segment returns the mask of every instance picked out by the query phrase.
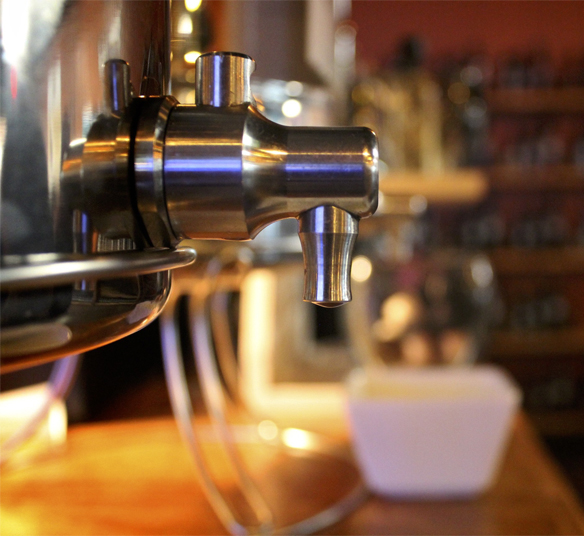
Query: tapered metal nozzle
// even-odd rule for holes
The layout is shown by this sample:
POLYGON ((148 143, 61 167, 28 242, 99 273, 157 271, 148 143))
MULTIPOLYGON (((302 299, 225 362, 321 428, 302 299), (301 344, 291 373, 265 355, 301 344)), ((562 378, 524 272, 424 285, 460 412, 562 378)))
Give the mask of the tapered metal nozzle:
POLYGON ((335 307, 351 301, 350 274, 352 251, 358 232, 358 218, 343 210, 333 206, 320 206, 301 213, 299 217, 299 234, 303 250, 305 275, 303 300, 325 307, 335 307))

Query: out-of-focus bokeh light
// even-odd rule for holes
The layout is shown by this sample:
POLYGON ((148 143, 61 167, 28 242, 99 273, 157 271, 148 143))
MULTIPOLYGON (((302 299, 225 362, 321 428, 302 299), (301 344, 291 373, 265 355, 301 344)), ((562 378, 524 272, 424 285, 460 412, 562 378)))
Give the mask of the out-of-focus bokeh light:
POLYGON ((312 443, 311 438, 309 433, 303 430, 294 428, 287 428, 282 433, 282 440, 285 445, 291 448, 302 449, 308 449, 312 443))
POLYGON ((188 51, 184 56, 184 60, 188 63, 193 64, 195 63, 197 59, 201 54, 199 51, 188 51))
POLYGON ((196 74, 196 70, 193 68, 189 68, 185 73, 185 81, 189 83, 194 83, 195 81, 196 74))
POLYGON ((196 11, 201 7, 202 1, 203 0, 185 0, 185 7, 187 11, 192 12, 196 11))
POLYGON ((372 263, 367 257, 363 256, 356 256, 353 260, 352 264, 351 273, 352 279, 358 282, 363 282, 369 279, 371 275, 372 271, 372 263))
POLYGON ((184 35, 189 35, 193 33, 193 24, 191 16, 187 14, 180 15, 177 25, 177 33, 184 35))
POLYGON ((285 117, 290 118, 294 118, 299 116, 302 111, 302 104, 296 99, 287 99, 282 105, 282 113, 285 117))
POLYGON ((278 434, 278 427, 273 421, 269 420, 262 420, 258 425, 258 433, 261 438, 266 441, 272 441, 277 438, 278 434))
POLYGON ((286 92, 289 96, 294 97, 300 96, 302 94, 304 87, 302 83, 298 81, 289 81, 286 85, 286 92))
POLYGON ((417 215, 421 214, 425 212, 428 206, 427 200, 424 196, 420 195, 415 195, 411 197, 409 203, 409 207, 412 212, 417 215))

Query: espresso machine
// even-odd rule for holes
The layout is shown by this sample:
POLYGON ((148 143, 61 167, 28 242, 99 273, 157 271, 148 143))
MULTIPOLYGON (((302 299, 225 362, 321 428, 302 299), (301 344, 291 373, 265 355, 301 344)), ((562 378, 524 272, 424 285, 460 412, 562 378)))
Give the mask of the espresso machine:
MULTIPOLYGON (((172 270, 194 263, 202 240, 246 241, 253 238, 270 223, 287 218, 297 218, 305 269, 304 300, 326 307, 335 307, 350 300, 351 253, 361 219, 371 215, 377 207, 378 159, 376 136, 367 128, 329 128, 286 127, 267 120, 258 110, 250 87, 255 61, 241 52, 212 52, 201 55, 195 64, 195 104, 181 105, 170 92, 170 1, 160 0, 133 1, 115 0, 3 0, 2 9, 0 121, 1 203, 1 373, 16 371, 55 360, 52 398, 65 391, 74 373, 71 357, 121 338, 146 326, 162 312, 171 297, 172 270)), ((2 460, 30 433, 38 417, 2 445, 2 460)), ((211 483, 206 483, 207 495, 221 513, 223 506, 211 483)), ((187 428, 191 416, 183 411, 182 422, 187 444, 194 439, 187 428)), ((172 317, 160 321, 172 331, 172 317)), ((255 496, 251 483, 243 491, 255 496)))
POLYGON ((373 214, 377 203, 377 148, 374 134, 366 128, 319 128, 283 127, 264 118, 256 108, 249 81, 255 61, 241 53, 218 52, 203 54, 196 62, 195 105, 181 105, 169 93, 169 3, 164 1, 24 2, 6 1, 2 4, 2 81, 0 130, 2 157, 2 249, 1 272, 2 298, 2 372, 14 370, 94 348, 134 332, 152 321, 162 309, 170 291, 171 269, 194 262, 196 253, 187 240, 249 240, 272 221, 297 217, 305 262, 304 299, 329 308, 350 300, 349 278, 351 249, 357 234, 359 219, 373 214))

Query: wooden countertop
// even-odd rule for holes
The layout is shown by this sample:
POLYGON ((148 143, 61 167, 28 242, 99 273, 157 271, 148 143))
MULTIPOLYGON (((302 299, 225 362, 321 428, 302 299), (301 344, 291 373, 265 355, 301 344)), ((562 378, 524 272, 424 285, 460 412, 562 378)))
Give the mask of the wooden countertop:
MULTIPOLYGON (((1 535, 98 534, 102 535, 159 534, 226 534, 199 489, 193 466, 171 418, 75 426, 70 429, 66 450, 47 456, 26 468, 3 470, 1 477, 0 527, 1 535)), ((322 532, 329 535, 408 534, 584 534, 584 514, 580 503, 562 475, 543 449, 531 427, 521 415, 517 421, 499 477, 493 488, 481 497, 467 500, 437 501, 400 501, 371 496, 356 510, 343 520, 322 532)), ((289 488, 300 485, 298 498, 313 492, 320 501, 345 481, 356 477, 347 471, 319 469, 320 477, 316 478, 310 464, 282 472, 289 465, 277 455, 262 457, 260 471, 270 475, 270 493, 275 494, 277 502, 291 513, 306 506, 293 499, 289 488)))

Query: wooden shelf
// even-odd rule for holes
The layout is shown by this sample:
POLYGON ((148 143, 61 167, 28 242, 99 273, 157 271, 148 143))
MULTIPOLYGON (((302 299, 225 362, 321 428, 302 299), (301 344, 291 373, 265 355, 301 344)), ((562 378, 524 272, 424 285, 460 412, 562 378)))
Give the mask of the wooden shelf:
POLYGON ((489 168, 488 173, 490 189, 495 192, 516 192, 520 193, 531 192, 535 193, 546 192, 584 192, 584 166, 562 165, 532 166, 508 165, 497 165, 489 168))
POLYGON ((565 88, 517 89, 497 89, 487 91, 485 96, 491 113, 500 114, 565 114, 584 113, 584 87, 566 87, 565 88))
POLYGON ((502 247, 492 250, 488 254, 496 274, 500 276, 551 276, 584 275, 584 247, 579 246, 563 247, 539 249, 534 249, 515 247, 502 247))
POLYGON ((527 358, 545 356, 563 355, 584 354, 584 327, 571 327, 536 331, 524 330, 496 330, 492 333, 486 350, 488 355, 495 358, 506 357, 523 357, 527 358))
POLYGON ((473 204, 479 202, 486 197, 489 189, 487 174, 482 170, 470 168, 453 170, 442 173, 428 173, 417 171, 394 171, 382 174, 380 178, 380 190, 386 197, 404 197, 423 196, 429 204, 473 204))

